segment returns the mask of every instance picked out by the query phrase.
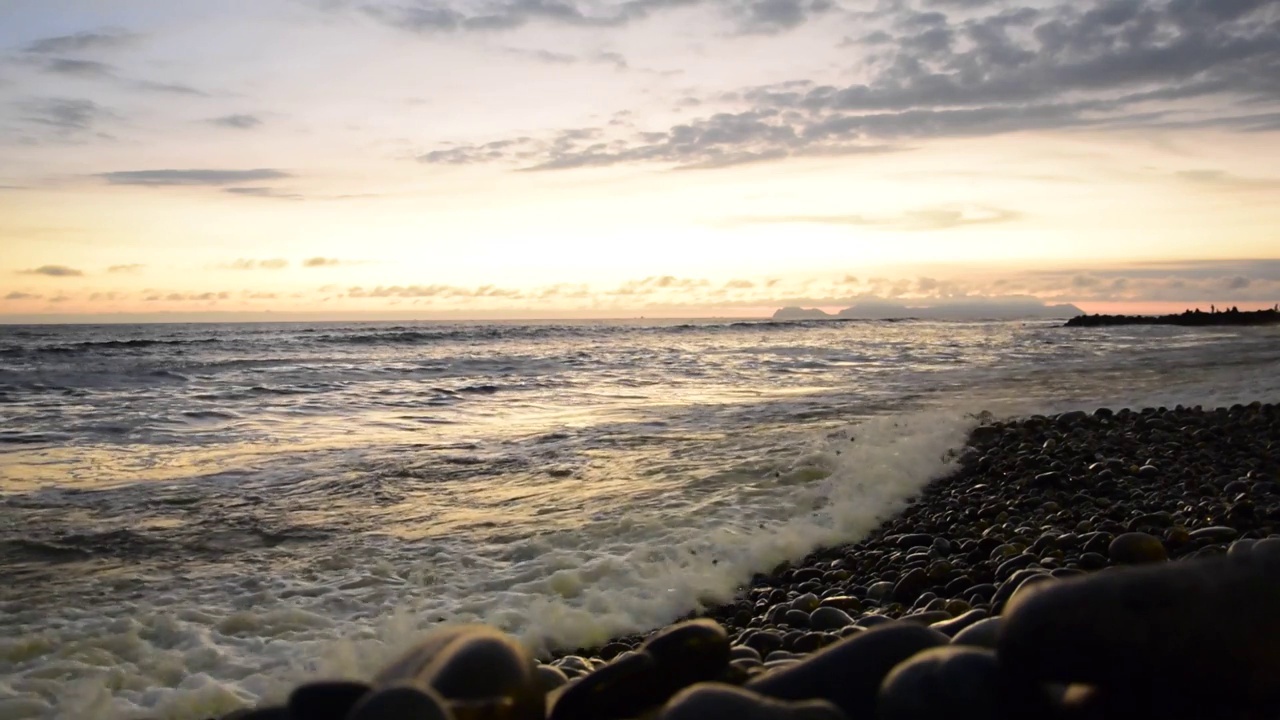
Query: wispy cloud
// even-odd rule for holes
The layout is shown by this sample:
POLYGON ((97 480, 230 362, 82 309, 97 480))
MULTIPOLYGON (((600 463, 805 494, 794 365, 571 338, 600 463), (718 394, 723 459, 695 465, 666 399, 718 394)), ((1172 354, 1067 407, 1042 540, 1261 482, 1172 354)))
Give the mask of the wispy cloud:
POLYGON ((346 9, 355 6, 366 16, 386 26, 417 34, 464 33, 474 32, 491 33, 514 30, 535 23, 542 23, 585 28, 614 28, 624 26, 662 12, 697 6, 715 7, 744 34, 773 34, 789 30, 837 8, 831 0, 733 0, 713 3, 708 0, 633 0, 609 6, 564 0, 501 0, 483 5, 417 0, 381 1, 358 3, 335 0, 326 4, 331 8, 346 9))
POLYGON ((254 270, 258 269, 267 270, 279 270, 287 268, 289 264, 286 259, 278 258, 258 260, 241 258, 222 266, 223 269, 236 270, 254 270))
POLYGON ((333 267, 345 264, 337 258, 317 257, 312 257, 303 261, 302 266, 308 268, 316 268, 333 267))
POLYGON ((993 207, 975 207, 971 208, 935 208, 909 211, 898 215, 834 214, 781 215, 773 216, 751 216, 731 219, 725 224, 732 225, 769 224, 816 224, 877 227, 896 230, 915 231, 943 230, 975 225, 981 225, 1010 222, 1021 218, 1022 214, 1016 211, 993 207))
POLYGON ((154 293, 146 296, 143 301, 150 302, 203 302, 214 304, 218 301, 230 299, 231 295, 227 290, 219 292, 187 293, 172 292, 168 293, 154 293))
POLYGON ((1187 182, 1203 186, 1234 190, 1271 190, 1280 189, 1280 178, 1261 178, 1243 177, 1222 171, 1216 170, 1192 170, 1175 173, 1178 178, 1187 182))
POLYGON ((33 293, 17 291, 13 291, 4 296, 4 299, 8 301, 15 301, 39 299, 43 298, 42 295, 33 293))
POLYGON ((18 274, 27 275, 40 275, 50 277, 79 277, 84 275, 83 271, 63 265, 44 265, 36 268, 18 271, 18 274))
POLYGON ((20 106, 25 112, 22 119, 35 126, 49 130, 56 136, 68 138, 96 131, 102 122, 117 119, 116 113, 92 100, 81 98, 42 98, 25 103, 20 106))
POLYGON ((168 94, 185 95, 203 97, 209 97, 208 93, 192 86, 181 83, 164 82, 145 80, 129 81, 134 88, 152 92, 168 94))
POLYGON ((240 170, 212 169, 169 169, 107 172, 97 176, 114 185, 131 185, 155 187, 178 186, 224 186, 247 182, 257 182, 289 178, 293 175, 280 170, 261 168, 240 170))
POLYGON ((144 264, 138 264, 127 264, 115 265, 108 267, 107 272, 114 274, 131 274, 139 272, 146 267, 144 264))
POLYGON ((78 59, 60 58, 53 58, 46 63, 45 70, 52 73, 88 78, 110 78, 115 76, 115 69, 110 65, 102 62, 78 59))
POLYGON ((83 32, 75 34, 42 38, 31 43, 24 48, 24 52, 32 54, 53 54, 114 49, 132 44, 138 41, 142 36, 121 31, 105 31, 101 32, 83 32))
POLYGON ((284 191, 274 188, 262 186, 238 186, 225 188, 223 192, 244 197, 251 197, 266 198, 288 200, 300 200, 305 199, 303 195, 284 191))
POLYGON ((208 119, 207 123, 220 127, 234 129, 251 129, 262 125, 263 121, 257 116, 250 114, 232 114, 208 119))

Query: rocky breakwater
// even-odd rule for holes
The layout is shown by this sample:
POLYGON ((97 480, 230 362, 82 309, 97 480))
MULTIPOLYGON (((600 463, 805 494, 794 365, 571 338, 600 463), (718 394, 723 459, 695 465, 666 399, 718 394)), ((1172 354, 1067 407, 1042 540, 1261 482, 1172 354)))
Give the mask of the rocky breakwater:
POLYGON ((1206 411, 1185 408, 1067 414, 986 425, 975 430, 958 472, 932 484, 907 509, 861 542, 820 552, 752 580, 737 601, 663 630, 540 661, 503 634, 485 627, 443 628, 369 682, 317 682, 298 688, 284 705, 236 714, 238 720, 489 718, 496 720, 753 719, 830 720, 872 718, 1280 718, 1280 534, 1280 406, 1257 404, 1206 411))
POLYGON ((1223 311, 1202 312, 1198 309, 1184 311, 1184 313, 1159 316, 1093 315, 1084 314, 1073 317, 1066 322, 1064 327, 1100 327, 1138 325, 1168 325, 1192 327, 1243 326, 1255 326, 1280 324, 1280 310, 1270 309, 1255 311, 1242 311, 1233 308, 1223 311))

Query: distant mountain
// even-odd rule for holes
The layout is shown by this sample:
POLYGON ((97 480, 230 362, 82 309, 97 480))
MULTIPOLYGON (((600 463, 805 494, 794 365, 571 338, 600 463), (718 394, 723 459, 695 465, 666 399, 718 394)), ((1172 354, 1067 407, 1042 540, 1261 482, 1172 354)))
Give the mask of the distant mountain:
POLYGON ((834 316, 818 308, 803 308, 795 306, 791 306, 782 308, 776 311, 772 317, 773 321, 792 321, 815 320, 834 319, 834 316))
POLYGON ((890 319, 911 318, 940 320, 1013 319, 1046 319, 1069 318, 1084 314, 1082 310, 1073 304, 1047 305, 1033 298, 1009 297, 1005 298, 965 298, 938 300, 911 304, 892 300, 872 299, 862 300, 834 315, 815 308, 805 308, 794 306, 782 308, 773 315, 774 321, 820 320, 825 319, 890 319))

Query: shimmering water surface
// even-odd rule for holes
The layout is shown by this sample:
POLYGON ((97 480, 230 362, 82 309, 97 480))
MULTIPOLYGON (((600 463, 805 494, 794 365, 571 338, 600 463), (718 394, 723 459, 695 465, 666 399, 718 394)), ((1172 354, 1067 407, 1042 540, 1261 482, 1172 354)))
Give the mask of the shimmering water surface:
POLYGON ((479 620, 499 624, 539 648, 587 644, 665 623, 700 604, 726 600, 750 574, 824 544, 854 540, 948 466, 979 410, 1008 414, 1123 405, 1221 404, 1280 399, 1280 330, 1159 328, 1063 329, 1054 322, 950 323, 909 321, 840 323, 298 324, 0 327, 0 718, 204 717, 274 696, 299 679, 318 674, 367 675, 424 629, 441 622, 479 620))

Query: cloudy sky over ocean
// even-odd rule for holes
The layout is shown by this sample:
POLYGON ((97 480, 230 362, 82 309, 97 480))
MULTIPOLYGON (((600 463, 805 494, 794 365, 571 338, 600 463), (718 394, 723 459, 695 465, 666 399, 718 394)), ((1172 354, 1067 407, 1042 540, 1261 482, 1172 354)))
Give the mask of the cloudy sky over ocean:
POLYGON ((620 3, 555 0, 271 0, 207 2, 12 0, 0 11, 0 316, 168 313, 414 313, 418 316, 752 315, 792 302, 837 307, 871 296, 918 303, 965 296, 1026 296, 1098 310, 1175 308, 1212 302, 1270 306, 1280 294, 1280 2, 1260 0, 845 0, 628 0, 620 3))

